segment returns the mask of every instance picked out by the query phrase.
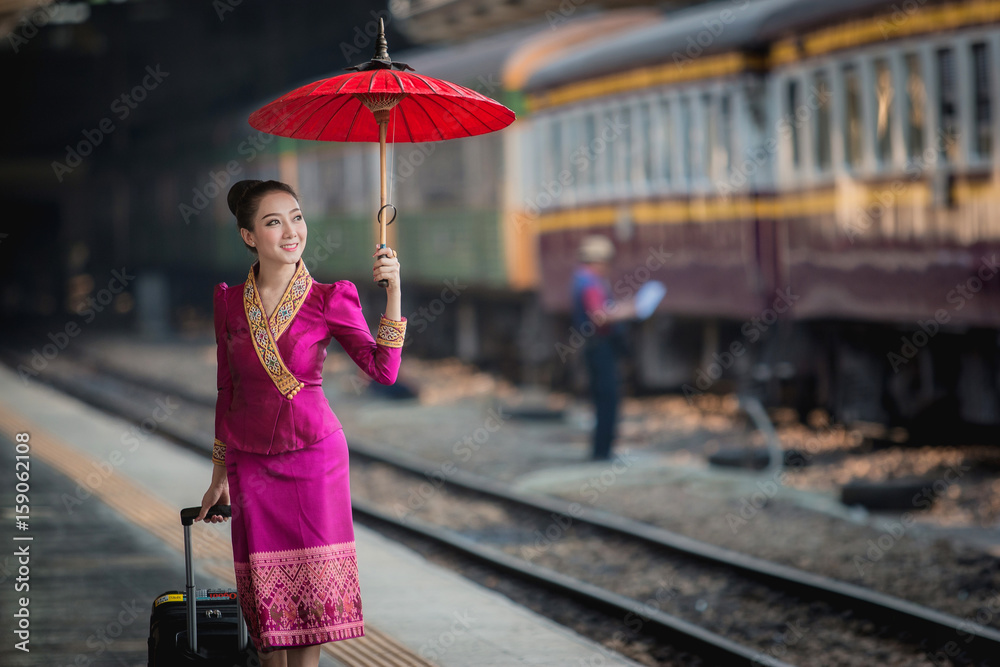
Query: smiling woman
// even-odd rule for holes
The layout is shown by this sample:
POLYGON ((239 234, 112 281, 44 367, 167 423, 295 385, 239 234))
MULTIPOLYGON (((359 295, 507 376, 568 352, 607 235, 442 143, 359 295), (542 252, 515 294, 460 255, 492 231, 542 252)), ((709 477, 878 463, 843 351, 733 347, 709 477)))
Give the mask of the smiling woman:
POLYGON ((216 285, 214 303, 218 366, 218 389, 212 483, 204 496, 199 521, 214 504, 232 504, 232 541, 238 592, 251 637, 265 666, 317 666, 321 643, 364 636, 364 630, 350 502, 347 440, 322 390, 322 367, 331 338, 335 338, 363 371, 382 384, 394 383, 400 363, 406 320, 400 316, 399 263, 390 247, 376 252, 372 280, 388 280, 387 305, 375 338, 367 327, 355 284, 344 279, 328 285, 313 280, 301 257, 307 242, 307 225, 295 191, 283 182, 254 180, 235 183, 227 198, 245 246, 257 256, 243 284, 230 289, 226 283, 216 285))

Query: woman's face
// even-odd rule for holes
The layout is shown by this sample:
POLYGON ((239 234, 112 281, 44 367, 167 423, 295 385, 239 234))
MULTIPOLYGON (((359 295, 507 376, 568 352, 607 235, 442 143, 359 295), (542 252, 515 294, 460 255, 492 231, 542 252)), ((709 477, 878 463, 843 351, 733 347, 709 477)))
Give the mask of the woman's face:
MULTIPOLYGON (((269 261, 278 263, 295 264, 302 255, 306 243, 307 229, 298 201, 289 194, 281 191, 267 194, 261 199, 254 221, 254 232, 250 237, 250 244, 255 243, 261 262, 269 261)), ((249 235, 244 229, 244 238, 249 235)))

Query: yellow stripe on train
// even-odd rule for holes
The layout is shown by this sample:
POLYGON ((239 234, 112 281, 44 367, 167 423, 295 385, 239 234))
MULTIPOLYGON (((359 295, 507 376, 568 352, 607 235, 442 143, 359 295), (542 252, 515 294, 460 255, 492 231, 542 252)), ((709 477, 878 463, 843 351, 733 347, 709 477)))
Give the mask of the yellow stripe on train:
MULTIPOLYGON (((888 195, 896 205, 927 206, 933 202, 930 187, 924 183, 906 183, 897 188, 890 185, 869 184, 848 189, 831 188, 772 196, 696 197, 675 200, 647 201, 616 205, 598 205, 562 210, 537 216, 534 231, 540 233, 610 226, 620 223, 624 214, 636 225, 702 223, 753 218, 772 219, 789 219, 860 210, 885 200, 888 195)), ((958 182, 952 186, 952 196, 958 206, 1000 200, 1000 188, 989 182, 958 182)), ((527 212, 520 212, 522 218, 531 219, 527 212)))

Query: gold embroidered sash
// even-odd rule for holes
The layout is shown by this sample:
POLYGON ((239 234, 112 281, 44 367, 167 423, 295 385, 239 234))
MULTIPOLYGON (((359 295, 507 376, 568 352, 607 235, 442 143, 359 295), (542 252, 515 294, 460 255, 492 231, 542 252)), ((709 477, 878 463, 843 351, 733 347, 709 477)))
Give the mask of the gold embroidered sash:
POLYGON ((251 267, 244 288, 244 307, 255 350, 263 366, 281 393, 291 400, 304 385, 294 377, 281 358, 276 342, 289 326, 310 292, 313 280, 301 258, 297 268, 284 293, 270 318, 265 321, 265 313, 256 284, 254 267, 259 266, 259 260, 251 267))

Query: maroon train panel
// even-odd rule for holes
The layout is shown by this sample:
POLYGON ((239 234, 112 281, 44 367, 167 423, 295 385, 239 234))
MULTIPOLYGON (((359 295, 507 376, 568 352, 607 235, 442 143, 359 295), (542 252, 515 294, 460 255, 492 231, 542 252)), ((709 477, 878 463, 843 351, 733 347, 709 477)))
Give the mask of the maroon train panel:
POLYGON ((627 240, 619 239, 613 226, 547 232, 539 235, 540 289, 543 306, 550 311, 566 312, 570 310, 571 277, 576 265, 576 250, 582 238, 589 233, 602 233, 615 242, 616 250, 610 281, 617 297, 629 298, 643 282, 652 279, 662 281, 669 290, 656 312, 677 315, 745 319, 758 315, 773 292, 770 272, 761 270, 759 255, 759 225, 753 220, 720 222, 702 222, 634 225, 627 240))

